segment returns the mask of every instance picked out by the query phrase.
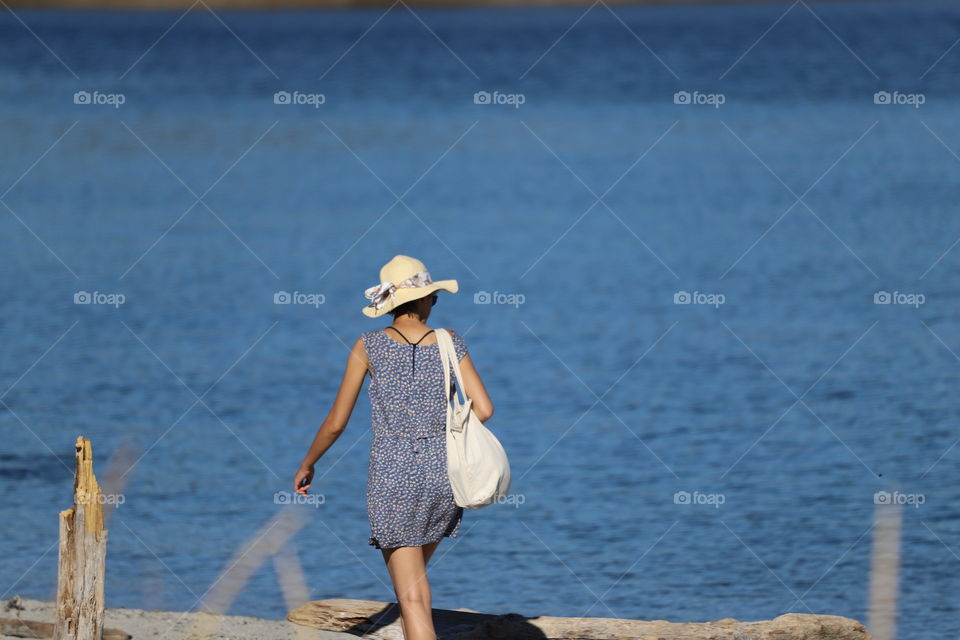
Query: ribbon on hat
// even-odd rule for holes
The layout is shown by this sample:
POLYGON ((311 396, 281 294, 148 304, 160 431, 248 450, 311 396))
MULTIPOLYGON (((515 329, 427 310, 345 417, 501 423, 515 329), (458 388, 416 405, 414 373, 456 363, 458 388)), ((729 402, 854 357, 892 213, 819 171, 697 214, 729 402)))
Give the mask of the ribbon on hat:
POLYGON ((421 287, 431 284, 432 280, 428 271, 424 270, 398 283, 384 282, 366 289, 364 293, 365 297, 371 300, 370 306, 378 310, 385 304, 388 297, 391 301, 395 301, 395 293, 396 289, 421 287))

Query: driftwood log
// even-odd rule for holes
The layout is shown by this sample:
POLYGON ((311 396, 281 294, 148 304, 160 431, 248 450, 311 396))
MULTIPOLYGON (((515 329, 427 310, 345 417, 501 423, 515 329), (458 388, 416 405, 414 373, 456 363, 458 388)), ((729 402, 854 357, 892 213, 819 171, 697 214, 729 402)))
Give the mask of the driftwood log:
MULTIPOLYGON (((674 623, 661 620, 649 621, 598 618, 526 617, 516 614, 497 615, 483 614, 466 610, 434 610, 433 615, 438 637, 444 640, 479 640, 496 639, 515 640, 552 639, 575 640, 871 640, 872 636, 863 625, 852 619, 833 615, 786 614, 769 621, 741 622, 731 618, 706 623, 674 623)), ((288 620, 297 624, 323 630, 344 632, 377 640, 403 640, 396 605, 382 602, 344 599, 312 601, 295 609, 286 616, 288 620)))
POLYGON ((59 513, 59 549, 56 614, 56 620, 53 635, 54 640, 101 640, 104 612, 104 579, 107 533, 104 527, 102 493, 93 472, 93 459, 90 441, 78 436, 75 447, 74 506, 59 513))
MULTIPOLYGON (((52 638, 54 631, 54 623, 24 620, 17 618, 0 618, 0 635, 22 638, 43 639, 52 638)), ((104 628, 102 635, 102 640, 131 640, 132 636, 128 633, 118 629, 104 628)))

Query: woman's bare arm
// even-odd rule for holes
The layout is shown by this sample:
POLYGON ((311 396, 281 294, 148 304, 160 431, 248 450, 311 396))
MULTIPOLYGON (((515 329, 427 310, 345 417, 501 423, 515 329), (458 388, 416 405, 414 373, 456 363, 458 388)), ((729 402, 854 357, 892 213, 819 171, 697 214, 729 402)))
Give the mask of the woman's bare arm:
POLYGON ((494 408, 480 376, 473 363, 470 355, 468 352, 459 362, 464 385, 464 392, 467 397, 473 400, 472 407, 473 411, 481 421, 486 421, 494 414, 494 408))
POLYGON ((368 359, 362 340, 358 338, 349 354, 343 378, 333 406, 317 432, 295 476, 294 487, 296 492, 306 495, 313 477, 315 463, 332 445, 346 428, 362 386, 364 378, 368 370, 368 359))

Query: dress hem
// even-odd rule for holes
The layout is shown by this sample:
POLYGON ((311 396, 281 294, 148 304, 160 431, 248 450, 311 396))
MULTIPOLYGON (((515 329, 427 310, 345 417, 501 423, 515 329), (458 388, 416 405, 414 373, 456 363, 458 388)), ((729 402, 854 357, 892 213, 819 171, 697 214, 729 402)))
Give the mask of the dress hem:
POLYGON ((439 541, 446 537, 455 538, 459 537, 459 533, 444 533, 438 538, 417 543, 405 543, 393 544, 389 546, 382 546, 373 535, 368 538, 368 545, 375 547, 377 549, 391 549, 405 547, 419 547, 439 541))

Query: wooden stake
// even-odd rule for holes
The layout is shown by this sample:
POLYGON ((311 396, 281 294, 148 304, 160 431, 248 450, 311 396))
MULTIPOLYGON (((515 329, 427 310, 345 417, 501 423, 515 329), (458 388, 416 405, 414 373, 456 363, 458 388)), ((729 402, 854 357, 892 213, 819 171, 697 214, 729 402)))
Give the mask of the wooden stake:
POLYGON ((57 617, 53 636, 54 640, 101 640, 104 612, 104 580, 107 534, 103 520, 103 495, 93 472, 93 458, 90 440, 78 436, 76 441, 73 507, 59 513, 59 556, 57 590, 57 617))
POLYGON ((902 523, 901 504, 889 501, 877 504, 876 509, 870 579, 868 627, 876 640, 895 640, 896 630, 896 617, 900 559, 900 540, 902 523))

